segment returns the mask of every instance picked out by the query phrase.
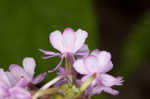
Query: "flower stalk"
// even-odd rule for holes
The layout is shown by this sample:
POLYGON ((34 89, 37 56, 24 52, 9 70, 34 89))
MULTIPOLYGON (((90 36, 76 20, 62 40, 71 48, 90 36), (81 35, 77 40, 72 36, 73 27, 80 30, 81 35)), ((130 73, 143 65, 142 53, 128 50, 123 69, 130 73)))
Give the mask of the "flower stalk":
POLYGON ((80 91, 81 93, 85 91, 88 86, 95 80, 96 76, 96 74, 93 74, 92 76, 87 79, 86 80, 82 85, 81 84, 80 91))
POLYGON ((65 63, 65 67, 67 74, 68 72, 67 79, 68 83, 71 87, 73 84, 73 78, 72 73, 73 75, 72 71, 73 72, 72 68, 72 64, 70 55, 67 55, 66 58, 65 63))

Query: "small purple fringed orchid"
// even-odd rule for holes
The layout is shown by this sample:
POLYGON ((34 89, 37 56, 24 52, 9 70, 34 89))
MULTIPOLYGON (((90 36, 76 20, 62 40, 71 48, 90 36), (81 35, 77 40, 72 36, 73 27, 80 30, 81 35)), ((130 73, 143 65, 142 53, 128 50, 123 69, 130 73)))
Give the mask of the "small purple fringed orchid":
POLYGON ((42 57, 45 59, 50 58, 56 56, 57 56, 61 57, 61 61, 60 62, 56 67, 54 70, 50 70, 49 72, 53 72, 58 69, 61 65, 65 56, 65 58, 67 57, 71 57, 71 60, 74 61, 74 56, 83 57, 88 55, 89 51, 88 47, 85 43, 84 45, 86 39, 88 35, 86 31, 79 29, 76 31, 74 31, 74 30, 70 28, 66 28, 62 34, 61 32, 57 30, 51 33, 50 32, 49 40, 50 38, 50 42, 54 48, 58 50, 61 53, 50 52, 52 51, 47 51, 40 49, 40 51, 44 53, 44 54, 48 56, 42 57))
POLYGON ((95 94, 99 94, 103 91, 113 95, 116 95, 120 93, 118 91, 111 88, 111 87, 115 85, 119 86, 122 85, 123 79, 122 81, 122 77, 114 77, 106 73, 109 72, 113 67, 113 65, 111 59, 111 54, 109 52, 103 51, 96 50, 92 51, 90 55, 84 58, 76 60, 73 66, 76 71, 81 74, 84 75, 81 81, 83 82, 92 75, 95 74, 96 74, 96 78, 95 79, 90 85, 87 89, 86 92, 89 96, 90 97, 95 94))
POLYGON ((62 34, 59 30, 58 32, 58 30, 51 33, 49 39, 50 37, 50 42, 54 48, 58 50, 61 53, 57 53, 40 49, 40 51, 44 53, 47 56, 44 56, 45 59, 57 56, 61 58, 61 60, 57 66, 53 70, 47 71, 49 72, 53 72, 57 70, 60 71, 56 73, 56 77, 49 81, 45 84, 41 86, 37 85, 42 81, 43 81, 47 74, 46 72, 38 75, 39 76, 34 77, 36 64, 34 59, 30 57, 24 58, 23 61, 23 67, 20 66, 16 64, 11 64, 9 68, 9 71, 5 72, 4 70, 0 68, 0 99, 88 99, 86 98, 91 99, 92 96, 96 94, 101 94, 101 92, 105 92, 114 95, 118 95, 119 93, 120 92, 112 88, 114 86, 119 86, 123 84, 123 78, 119 76, 120 77, 115 77, 107 73, 111 70, 112 70, 113 66, 111 59, 111 53, 110 53, 106 51, 95 50, 90 53, 88 46, 84 43, 88 35, 86 31, 79 29, 76 31, 70 28, 66 28, 62 34), (64 60, 65 64, 61 64, 64 60))
POLYGON ((41 82, 45 78, 47 73, 46 72, 42 74, 37 75, 34 79, 34 77, 36 64, 34 59, 29 57, 25 58, 24 57, 23 64, 23 68, 20 66, 16 64, 11 64, 9 68, 10 72, 10 73, 13 77, 14 84, 19 81, 23 78, 25 80, 21 83, 24 83, 21 85, 26 86, 29 84, 33 84, 35 85, 41 82))
POLYGON ((11 76, 8 72, 4 72, 4 70, 2 69, 0 69, 0 99, 32 99, 32 97, 30 93, 24 88, 22 86, 20 83, 22 83, 22 79, 19 80, 21 81, 18 81, 14 86, 14 79, 11 78, 13 78, 12 75, 11 76))

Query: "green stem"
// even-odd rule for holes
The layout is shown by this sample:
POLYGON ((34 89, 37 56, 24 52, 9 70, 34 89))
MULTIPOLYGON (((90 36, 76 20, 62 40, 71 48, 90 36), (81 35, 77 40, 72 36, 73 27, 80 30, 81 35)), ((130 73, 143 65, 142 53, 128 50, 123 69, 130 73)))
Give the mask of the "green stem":
POLYGON ((82 85, 80 88, 81 93, 94 81, 96 77, 96 74, 94 74, 86 80, 82 85))

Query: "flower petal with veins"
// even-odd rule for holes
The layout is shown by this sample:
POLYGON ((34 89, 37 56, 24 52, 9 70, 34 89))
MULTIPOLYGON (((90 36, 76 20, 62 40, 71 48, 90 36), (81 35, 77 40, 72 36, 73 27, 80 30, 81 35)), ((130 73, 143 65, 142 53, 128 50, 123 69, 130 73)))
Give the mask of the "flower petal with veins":
POLYGON ((51 33, 49 37, 50 39, 50 41, 53 47, 61 52, 65 52, 64 51, 63 38, 61 32, 59 31, 55 31, 51 33))
POLYGON ((34 59, 32 58, 26 57, 28 58, 24 58, 23 62, 23 66, 26 73, 28 73, 29 76, 33 77, 34 76, 36 64, 34 59))

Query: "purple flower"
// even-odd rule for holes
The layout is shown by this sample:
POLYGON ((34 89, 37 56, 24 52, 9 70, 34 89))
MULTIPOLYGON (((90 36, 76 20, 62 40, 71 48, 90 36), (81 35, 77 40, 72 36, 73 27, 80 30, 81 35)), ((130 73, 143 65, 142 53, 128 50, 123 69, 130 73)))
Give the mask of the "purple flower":
POLYGON ((51 33, 49 37, 50 41, 50 42, 54 48, 58 50, 61 53, 56 53, 49 51, 47 51, 40 49, 41 53, 42 52, 46 55, 48 56, 42 57, 46 59, 49 58, 56 56, 57 56, 61 57, 61 61, 60 62, 53 71, 48 71, 51 72, 52 72, 58 69, 63 61, 64 60, 62 59, 68 55, 74 58, 74 55, 79 56, 77 57, 87 56, 89 52, 88 46, 84 44, 86 39, 88 35, 86 31, 79 29, 76 31, 74 31, 74 30, 70 28, 66 28, 62 34, 61 32, 57 30, 51 33))
POLYGON ((25 89, 21 87, 19 83, 20 83, 20 80, 17 84, 16 82, 16 85, 13 85, 12 81, 13 81, 11 77, 10 78, 10 74, 8 77, 8 73, 3 71, 3 69, 0 69, 0 78, 1 76, 0 83, 0 99, 32 99, 32 98, 29 92, 25 89))
POLYGON ((53 47, 59 51, 64 54, 68 53, 72 53, 74 54, 84 45, 85 39, 86 39, 88 35, 87 32, 80 29, 75 32, 70 28, 66 28, 63 33, 63 34, 59 31, 55 31, 50 34, 50 42, 51 42, 53 47))
POLYGON ((109 52, 103 51, 94 50, 91 54, 84 58, 80 59, 79 58, 76 62, 75 60, 74 66, 75 70, 81 74, 88 74, 99 73, 97 74, 101 73, 105 73, 109 71, 113 68, 113 65, 111 61, 111 54, 109 52))
POLYGON ((24 79, 23 83, 25 84, 22 85, 26 85, 25 86, 30 83, 34 84, 38 84, 39 83, 43 80, 44 80, 44 79, 46 75, 46 73, 40 74, 34 78, 36 64, 34 59, 32 58, 31 58, 27 57, 29 58, 24 58, 23 63, 23 68, 20 66, 16 64, 11 64, 9 68, 10 72, 10 76, 11 74, 12 76, 11 78, 14 83, 14 84, 19 81, 23 78, 24 79), (26 83, 24 83, 25 81, 26 83))
POLYGON ((79 73, 83 75, 86 75, 82 78, 82 82, 84 81, 93 74, 96 73, 96 78, 93 82, 89 87, 87 91, 86 91, 87 93, 92 95, 94 94, 98 94, 102 92, 103 91, 104 91, 113 95, 115 95, 119 94, 119 92, 111 88, 112 86, 117 85, 117 86, 122 85, 123 79, 122 81, 122 77, 116 77, 116 78, 106 73, 109 71, 113 68, 113 65, 111 59, 111 54, 109 52, 103 51, 94 50, 90 55, 84 58, 76 60, 73 66, 75 70, 79 73))

